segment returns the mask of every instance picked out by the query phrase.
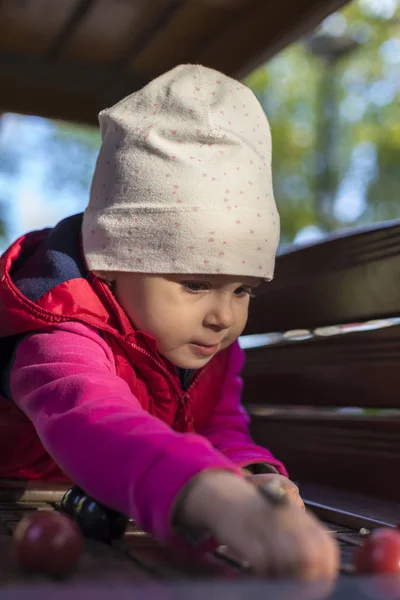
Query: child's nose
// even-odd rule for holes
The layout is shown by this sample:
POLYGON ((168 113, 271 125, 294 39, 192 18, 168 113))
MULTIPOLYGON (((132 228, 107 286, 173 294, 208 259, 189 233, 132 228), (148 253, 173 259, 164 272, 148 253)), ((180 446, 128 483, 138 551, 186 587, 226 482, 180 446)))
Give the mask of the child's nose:
POLYGON ((231 304, 230 302, 221 302, 212 307, 207 313, 205 320, 205 325, 220 330, 227 329, 233 325, 234 321, 234 315, 231 304))

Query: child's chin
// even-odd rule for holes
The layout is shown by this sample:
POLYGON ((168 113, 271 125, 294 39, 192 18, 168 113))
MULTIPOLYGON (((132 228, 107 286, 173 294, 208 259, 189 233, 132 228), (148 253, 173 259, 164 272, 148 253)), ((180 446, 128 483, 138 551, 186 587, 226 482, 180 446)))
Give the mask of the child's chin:
POLYGON ((183 369, 187 369, 194 370, 199 369, 206 365, 214 356, 201 357, 191 356, 185 356, 175 356, 169 359, 175 366, 183 369))

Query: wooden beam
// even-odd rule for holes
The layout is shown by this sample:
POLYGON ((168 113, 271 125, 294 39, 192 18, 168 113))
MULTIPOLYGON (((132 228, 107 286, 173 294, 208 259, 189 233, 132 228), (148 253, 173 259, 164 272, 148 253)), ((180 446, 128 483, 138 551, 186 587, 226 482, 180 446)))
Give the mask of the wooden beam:
POLYGON ((399 368, 400 348, 400 325, 380 329, 311 339, 256 349, 246 350, 246 362, 243 373, 245 383, 244 388, 243 400, 246 404, 263 409, 267 404, 281 407, 297 405, 311 407, 344 407, 353 406, 365 408, 397 409, 399 404, 400 372, 399 368))
POLYGON ((274 281, 262 285, 251 305, 249 320, 245 331, 246 335, 298 329, 307 329, 398 316, 400 312, 400 290, 397 282, 400 276, 400 219, 348 232, 338 232, 321 242, 286 252, 278 256, 274 281))
POLYGON ((267 448, 285 464, 292 479, 296 481, 309 482, 333 486, 343 490, 352 491, 399 502, 399 487, 397 478, 392 476, 400 470, 400 419, 393 417, 351 417, 347 415, 302 415, 282 416, 273 414, 265 417, 251 417, 251 433, 254 440, 259 444, 267 448))
POLYGON ((87 15, 95 1, 96 0, 81 0, 75 9, 52 45, 48 52, 48 56, 54 57, 59 56, 67 42, 74 33, 78 25, 85 15, 87 15))
POLYGON ((1 83, 0 112, 15 112, 96 125, 98 112, 118 101, 123 97, 142 87, 148 80, 144 76, 135 77, 127 72, 117 72, 109 67, 104 69, 63 61, 53 61, 47 58, 40 58, 0 51, 0 79, 1 83))
MULTIPOLYGON (((152 35, 178 12, 184 0, 174 0, 157 17, 154 23, 132 42, 131 48, 117 64, 102 67, 59 59, 59 54, 83 15, 87 13, 92 5, 92 0, 82 0, 63 30, 47 56, 34 56, 26 54, 13 54, 5 50, 0 52, 0 73, 2 88, 0 99, 0 110, 17 112, 86 123, 97 123, 97 115, 100 110, 119 100, 124 96, 138 89, 158 73, 156 63, 154 70, 136 75, 125 68, 132 54, 148 44, 152 35)), ((348 0, 281 0, 278 10, 275 3, 264 0, 253 0, 246 14, 241 11, 232 14, 220 30, 214 28, 213 35, 203 37, 201 46, 192 49, 177 62, 200 62, 237 77, 244 75, 297 37, 309 31, 331 12, 343 5, 348 0)))
POLYGON ((227 29, 217 35, 211 40, 191 58, 192 62, 197 62, 208 65, 239 78, 243 77, 294 41, 309 33, 320 24, 322 20, 345 5, 350 0, 282 0, 278 3, 265 0, 260 0, 246 15, 242 14, 230 22, 227 29))
MULTIPOLYGON (((127 51, 114 65, 120 68, 129 66, 135 56, 139 55, 144 48, 149 45, 158 32, 164 29, 181 9, 186 5, 186 0, 175 0, 167 4, 162 9, 159 6, 154 20, 150 21, 148 25, 134 37, 127 51)), ((144 14, 142 19, 146 21, 144 14)), ((150 10, 155 10, 152 6, 150 10)), ((149 10, 150 6, 149 4, 147 8, 149 10)))

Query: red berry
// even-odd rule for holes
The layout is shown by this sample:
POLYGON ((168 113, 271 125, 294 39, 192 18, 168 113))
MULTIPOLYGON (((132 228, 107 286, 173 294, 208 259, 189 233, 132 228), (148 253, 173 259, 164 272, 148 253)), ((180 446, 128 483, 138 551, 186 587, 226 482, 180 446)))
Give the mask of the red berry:
POLYGON ((27 571, 58 577, 64 577, 71 573, 77 565, 84 549, 83 537, 77 526, 68 516, 55 512, 41 511, 24 517, 18 524, 14 532, 13 541, 14 553, 20 567, 27 571))
POLYGON ((357 574, 400 574, 400 532, 394 528, 382 528, 374 530, 371 534, 356 551, 354 557, 355 566, 357 574))

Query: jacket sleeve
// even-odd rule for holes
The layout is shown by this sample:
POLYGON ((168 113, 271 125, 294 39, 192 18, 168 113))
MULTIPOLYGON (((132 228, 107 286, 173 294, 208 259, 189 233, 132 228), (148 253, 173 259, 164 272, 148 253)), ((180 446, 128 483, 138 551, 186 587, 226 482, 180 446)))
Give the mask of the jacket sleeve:
POLYGON ((11 390, 14 401, 32 422, 44 447, 70 479, 100 502, 133 518, 142 527, 163 543, 177 545, 184 543, 170 528, 170 514, 181 488, 195 475, 207 469, 226 469, 240 474, 239 470, 229 458, 216 450, 209 441, 200 435, 176 433, 164 423, 143 410, 125 382, 116 375, 114 358, 109 348, 95 329, 79 323, 64 323, 29 335, 19 345, 11 374, 11 390))
POLYGON ((219 401, 205 429, 200 433, 210 441, 214 447, 242 468, 248 465, 259 463, 264 463, 274 466, 279 473, 287 476, 287 472, 283 464, 273 456, 269 450, 255 444, 249 435, 249 416, 241 404, 241 395, 243 384, 240 374, 244 363, 244 354, 237 341, 231 346, 225 381, 219 401))

